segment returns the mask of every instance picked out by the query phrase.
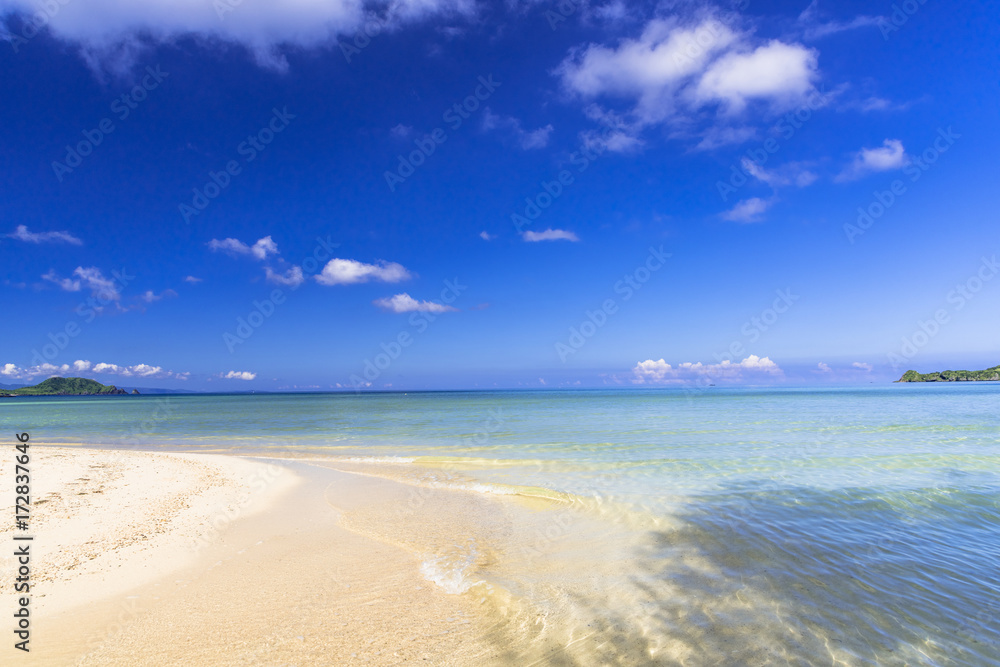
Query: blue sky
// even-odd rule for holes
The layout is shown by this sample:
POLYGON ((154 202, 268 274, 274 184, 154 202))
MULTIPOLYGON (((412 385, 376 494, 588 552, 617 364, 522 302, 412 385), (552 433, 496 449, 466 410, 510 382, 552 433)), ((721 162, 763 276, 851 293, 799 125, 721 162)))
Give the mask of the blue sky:
POLYGON ((5 324, 0 342, 0 382, 23 383, 71 373, 114 384, 213 390, 650 386, 718 383, 884 382, 909 369, 978 368, 1000 364, 996 226, 1000 20, 989 3, 742 2, 734 4, 429 0, 391 3, 301 2, 293 12, 273 1, 146 2, 0 0, 2 18, 0 280, 5 324))

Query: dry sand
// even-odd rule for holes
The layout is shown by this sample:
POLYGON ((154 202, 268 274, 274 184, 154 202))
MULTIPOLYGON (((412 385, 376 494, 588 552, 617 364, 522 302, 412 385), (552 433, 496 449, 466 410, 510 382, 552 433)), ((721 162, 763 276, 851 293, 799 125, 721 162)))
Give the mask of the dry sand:
MULTIPOLYGON (((420 576, 420 558, 403 547, 347 530, 339 523, 340 512, 328 502, 328 491, 348 476, 295 461, 274 462, 217 455, 105 450, 34 445, 31 449, 32 621, 30 655, 4 645, 2 664, 51 665, 299 665, 402 664, 469 665, 505 663, 503 628, 480 613, 474 596, 449 595, 420 576)), ((4 580, 10 582, 14 572, 13 548, 5 549, 4 580)), ((0 460, 0 478, 13 481, 13 456, 0 460)), ((14 545, 10 529, 0 535, 5 545, 14 545)), ((13 607, 13 595, 6 595, 8 609, 13 607)))

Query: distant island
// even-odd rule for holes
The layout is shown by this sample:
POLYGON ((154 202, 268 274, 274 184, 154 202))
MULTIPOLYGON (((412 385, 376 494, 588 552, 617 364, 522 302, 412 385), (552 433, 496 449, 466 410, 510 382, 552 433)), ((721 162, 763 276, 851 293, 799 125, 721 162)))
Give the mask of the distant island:
MULTIPOLYGON (((16 396, 73 395, 124 395, 129 393, 125 390, 112 385, 105 385, 90 379, 75 377, 68 378, 52 377, 36 385, 0 392, 0 396, 12 397, 16 396)), ((133 389, 131 394, 140 394, 137 390, 133 389)))
POLYGON ((973 381, 1000 381, 1000 365, 988 369, 976 371, 959 370, 955 372, 951 370, 933 373, 921 374, 914 370, 908 370, 897 382, 950 382, 973 381))

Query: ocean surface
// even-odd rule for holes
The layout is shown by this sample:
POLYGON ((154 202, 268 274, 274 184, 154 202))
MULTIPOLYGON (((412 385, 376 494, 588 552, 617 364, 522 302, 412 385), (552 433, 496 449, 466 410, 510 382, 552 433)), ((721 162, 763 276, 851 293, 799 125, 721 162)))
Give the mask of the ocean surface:
POLYGON ((1000 665, 1000 383, 835 388, 381 393, 368 394, 192 395, 4 399, 0 403, 0 422, 7 433, 28 430, 36 443, 90 443, 116 447, 233 453, 300 458, 405 484, 412 491, 406 512, 345 516, 345 522, 377 536, 411 531, 422 555, 424 576, 451 594, 478 596, 515 635, 520 664, 847 665, 1000 665))

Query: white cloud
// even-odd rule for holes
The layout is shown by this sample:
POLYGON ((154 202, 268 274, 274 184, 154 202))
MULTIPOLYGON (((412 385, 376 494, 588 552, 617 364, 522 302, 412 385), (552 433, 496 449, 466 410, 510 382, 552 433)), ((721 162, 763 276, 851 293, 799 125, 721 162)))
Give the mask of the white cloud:
POLYGON ((191 284, 197 284, 203 281, 203 279, 195 277, 191 275, 187 275, 183 280, 191 284))
POLYGON ((482 231, 479 235, 483 240, 487 241, 491 241, 497 238, 497 237, 498 236, 489 234, 487 231, 482 231))
POLYGON ((578 236, 574 232, 558 229, 553 229, 549 228, 541 232, 525 231, 522 235, 525 242, 534 242, 560 240, 567 240, 573 242, 579 242, 578 236))
POLYGON ((870 372, 873 370, 873 366, 871 364, 860 362, 853 362, 852 367, 865 372, 870 372))
POLYGON ((167 289, 159 294, 157 294, 151 290, 148 290, 140 296, 141 300, 147 303, 152 303, 160 300, 166 297, 176 297, 177 293, 171 289, 167 289))
POLYGON ((45 280, 53 283, 66 291, 76 292, 85 287, 91 290, 93 296, 107 303, 113 302, 117 304, 120 300, 120 294, 116 278, 106 278, 98 267, 77 267, 72 274, 77 278, 59 278, 53 269, 40 277, 45 280))
POLYGON ((524 150, 540 149, 548 146, 549 138, 554 128, 551 124, 529 131, 524 130, 519 119, 511 117, 504 117, 494 113, 488 106, 484 111, 482 126, 484 130, 505 129, 512 134, 520 147, 524 150))
POLYGON ((829 35, 860 28, 878 26, 879 17, 860 15, 848 21, 824 20, 820 17, 818 7, 818 0, 813 0, 809 6, 805 9, 799 17, 798 22, 802 26, 804 37, 809 40, 822 38, 829 35))
POLYGON ((723 102, 729 112, 741 112, 749 100, 769 100, 780 107, 788 108, 802 102, 814 89, 813 82, 817 77, 817 53, 798 44, 787 44, 773 40, 766 45, 761 46, 748 53, 728 53, 712 64, 701 79, 695 91, 696 97, 701 100, 723 102))
POLYGON ((77 267, 74 271, 74 275, 78 276, 84 285, 91 289, 93 295, 103 300, 116 302, 120 300, 120 293, 115 279, 109 279, 104 277, 102 271, 95 267, 77 267))
POLYGON ((228 373, 220 374, 220 377, 224 379, 235 379, 247 381, 254 380, 256 377, 256 373, 244 371, 241 372, 237 371, 229 371, 228 373))
POLYGON ((743 169, 752 176, 774 188, 787 185, 794 185, 798 187, 805 187, 816 181, 817 175, 806 167, 804 163, 798 162, 793 162, 772 170, 767 170, 748 158, 743 158, 742 163, 743 169))
POLYGON ((278 249, 270 235, 259 239, 252 247, 234 238, 228 238, 221 240, 213 239, 207 244, 210 249, 214 251, 221 251, 233 255, 248 255, 260 260, 264 260, 270 255, 278 255, 278 249))
POLYGON ((759 221, 761 215, 773 204, 773 200, 766 200, 756 197, 738 202, 732 209, 722 214, 723 219, 730 221, 742 223, 750 223, 759 221))
POLYGON ((354 260, 335 258, 326 264, 321 273, 314 277, 317 282, 324 285, 351 284, 362 283, 373 281, 393 283, 409 279, 411 275, 401 264, 379 260, 374 264, 367 264, 354 260))
POLYGON ((689 383, 698 379, 736 381, 745 379, 784 375, 779 366, 768 358, 751 355, 740 362, 734 363, 728 360, 715 364, 708 364, 685 362, 673 367, 663 359, 641 361, 633 369, 633 383, 644 384, 689 383))
POLYGON ((829 365, 823 362, 819 362, 817 365, 818 371, 822 373, 831 373, 833 372, 829 365))
POLYGON ((59 278, 53 269, 49 271, 49 272, 41 276, 42 279, 53 283, 57 285, 62 289, 66 291, 79 291, 81 287, 80 281, 67 278, 59 278))
POLYGON ((271 283, 293 287, 297 287, 302 284, 305 280, 301 267, 297 266, 293 266, 283 274, 276 273, 269 267, 265 267, 266 280, 271 283))
MULTIPOLYGON (((555 71, 568 92, 585 99, 616 98, 629 101, 634 105, 630 113, 638 127, 671 120, 690 121, 692 113, 717 104, 729 115, 742 111, 750 101, 759 101, 774 109, 782 109, 801 103, 815 91, 814 82, 818 77, 816 52, 801 45, 773 40, 764 44, 750 32, 744 32, 704 13, 700 19, 686 23, 673 19, 653 19, 646 24, 639 37, 624 40, 614 47, 595 44, 573 50, 555 71)), ((745 138, 749 132, 744 128, 735 128, 728 135, 722 130, 701 142, 708 147, 745 138)))
POLYGON ((0 374, 9 377, 30 380, 42 375, 50 376, 55 375, 81 374, 98 375, 114 375, 125 377, 186 379, 191 374, 187 372, 177 373, 166 370, 161 367, 144 364, 124 365, 102 362, 94 364, 87 360, 77 360, 70 364, 66 363, 59 365, 49 363, 23 368, 11 363, 7 363, 0 366, 0 374))
POLYGON ((429 301, 418 301, 414 299, 407 293, 399 293, 390 298, 384 298, 373 301, 376 306, 395 313, 418 312, 428 312, 435 313, 454 312, 458 310, 453 307, 429 301))
MULTIPOLYGON (((82 245, 82 241, 66 231, 59 231, 36 233, 30 232, 26 225, 18 225, 15 231, 7 235, 10 238, 37 244, 48 242, 63 243, 68 243, 74 245, 82 245)), ((0 7, 2 7, 2 0, 0 0, 0 7)))
POLYGON ((897 139, 886 139, 881 147, 871 148, 863 148, 856 153, 852 162, 835 180, 839 182, 854 180, 871 173, 901 169, 909 163, 909 158, 906 154, 902 142, 897 139))
MULTIPOLYGON (((78 45, 85 60, 96 70, 124 73, 150 44, 169 43, 189 35, 205 43, 233 44, 244 47, 260 66, 281 71, 287 69, 288 63, 282 51, 289 48, 313 48, 334 45, 337 35, 350 35, 362 28, 366 19, 371 19, 362 0, 298 0, 284 3, 280 0, 226 1, 208 2, 204 0, 148 0, 125 2, 118 0, 89 0, 85 2, 60 2, 56 12, 44 11, 49 0, 0 0, 0 14, 17 13, 27 16, 41 12, 52 16, 46 24, 55 38, 78 45)), ((386 17, 376 20, 386 31, 432 15, 473 16, 477 7, 474 0, 391 0, 385 8, 386 17)))

